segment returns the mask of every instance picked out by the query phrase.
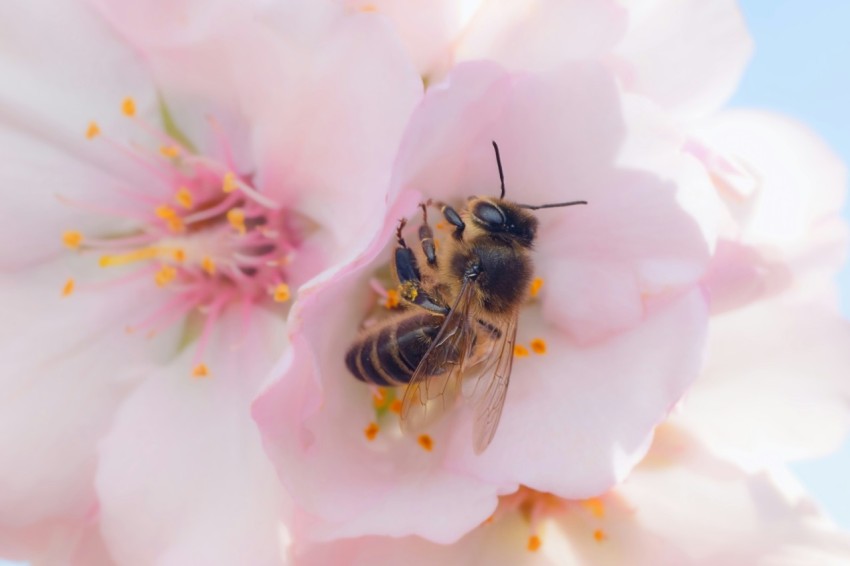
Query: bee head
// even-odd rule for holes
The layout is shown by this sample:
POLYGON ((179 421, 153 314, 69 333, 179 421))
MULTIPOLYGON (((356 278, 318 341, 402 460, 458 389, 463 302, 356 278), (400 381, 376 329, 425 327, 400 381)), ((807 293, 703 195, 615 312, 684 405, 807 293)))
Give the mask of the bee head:
POLYGON ((524 247, 528 248, 532 246, 537 231, 538 221, 533 214, 524 210, 517 205, 500 199, 494 199, 487 197, 479 197, 472 200, 468 206, 469 214, 475 225, 488 234, 506 240, 514 241, 524 247))

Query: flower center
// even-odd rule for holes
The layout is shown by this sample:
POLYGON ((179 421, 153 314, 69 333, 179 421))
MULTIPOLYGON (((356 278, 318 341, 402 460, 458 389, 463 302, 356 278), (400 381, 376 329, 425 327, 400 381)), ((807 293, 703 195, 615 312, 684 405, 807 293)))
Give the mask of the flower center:
MULTIPOLYGON (((122 104, 122 113, 157 143, 153 149, 123 143, 106 135, 95 121, 88 126, 86 138, 104 143, 148 172, 156 181, 142 186, 118 189, 125 203, 120 210, 105 207, 98 202, 79 202, 60 197, 66 204, 96 213, 133 220, 134 229, 102 237, 90 237, 76 230, 67 230, 61 240, 66 247, 77 252, 96 254, 101 268, 133 267, 133 271, 116 282, 146 278, 168 295, 157 310, 146 319, 129 327, 134 331, 156 332, 198 309, 206 318, 192 373, 198 378, 211 373, 202 360, 204 344, 210 328, 227 304, 238 301, 250 306, 260 303, 282 303, 290 299, 287 268, 301 242, 296 216, 253 187, 251 175, 237 174, 230 149, 216 124, 211 124, 219 137, 223 158, 214 158, 197 154, 183 135, 172 127, 170 132, 146 122, 136 115, 136 103, 128 97, 122 104)), ((86 288, 69 279, 61 290, 64 297, 86 288)))

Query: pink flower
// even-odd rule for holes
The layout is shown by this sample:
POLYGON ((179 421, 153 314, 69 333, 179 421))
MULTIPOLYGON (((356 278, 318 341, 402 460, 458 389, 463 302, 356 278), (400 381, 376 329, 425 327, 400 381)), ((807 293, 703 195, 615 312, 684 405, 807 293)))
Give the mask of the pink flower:
POLYGON ((16 23, 4 36, 3 143, 4 205, 0 224, 7 243, 1 254, 3 313, 0 460, 15 463, 0 470, 0 541, 2 553, 26 559, 67 545, 64 561, 82 563, 90 539, 121 564, 182 563, 279 563, 279 525, 287 500, 263 451, 248 408, 272 363, 286 349, 285 320, 289 304, 302 282, 358 253, 380 227, 390 167, 404 123, 421 93, 421 82, 381 23, 369 15, 348 13, 330 4, 324 13, 293 7, 286 13, 222 1, 218 10, 158 3, 129 11, 107 5, 113 30, 91 8, 63 1, 46 13, 19 2, 3 5, 3 21, 16 23), (178 25, 188 7, 191 32, 178 25))
POLYGON ((694 565, 809 564, 840 565, 850 560, 850 540, 825 518, 784 472, 748 474, 731 463, 718 459, 674 427, 662 427, 647 457, 624 483, 600 497, 578 501, 562 499, 525 489, 503 498, 493 516, 452 545, 441 545, 414 537, 392 538, 374 536, 315 544, 295 544, 292 559, 307 566, 331 564, 341 565, 440 564, 536 565, 575 564, 694 565))
POLYGON ((277 382, 257 401, 254 411, 279 474, 304 514, 296 526, 296 537, 332 538, 377 534, 396 536, 416 534, 442 543, 455 540, 491 515, 499 494, 514 492, 519 484, 572 499, 599 495, 623 478, 648 449, 652 428, 663 419, 699 371, 707 318, 706 302, 697 285, 707 263, 712 239, 709 227, 700 225, 689 211, 713 201, 713 188, 652 104, 619 91, 609 73, 597 64, 571 64, 543 74, 512 74, 491 63, 458 65, 443 84, 431 88, 410 122, 392 173, 395 202, 379 238, 350 268, 310 285, 291 314, 291 349, 279 367, 277 382), (374 409, 371 390, 348 374, 342 358, 377 299, 368 282, 386 268, 397 217, 414 215, 416 201, 429 197, 459 205, 470 194, 498 195, 498 176, 490 140, 499 141, 507 180, 507 198, 532 204, 587 199, 589 206, 541 211, 535 262, 540 283, 521 312, 512 382, 499 428, 491 446, 478 457, 472 451, 469 413, 458 409, 419 439, 399 436, 390 400, 382 397, 374 409))

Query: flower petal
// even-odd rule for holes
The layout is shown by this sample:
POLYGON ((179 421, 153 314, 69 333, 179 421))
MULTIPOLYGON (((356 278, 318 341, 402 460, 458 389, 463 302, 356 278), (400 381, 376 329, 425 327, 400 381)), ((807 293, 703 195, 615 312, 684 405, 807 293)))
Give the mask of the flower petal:
POLYGON ((215 329, 208 348, 209 377, 193 378, 190 374, 191 351, 184 352, 175 362, 155 372, 121 406, 110 434, 101 444, 96 488, 101 502, 102 531, 111 553, 120 564, 185 563, 228 564, 243 562, 260 565, 280 563, 279 523, 285 501, 247 408, 270 366, 280 345, 280 321, 257 312, 249 329, 243 329, 237 313, 226 313, 215 329))

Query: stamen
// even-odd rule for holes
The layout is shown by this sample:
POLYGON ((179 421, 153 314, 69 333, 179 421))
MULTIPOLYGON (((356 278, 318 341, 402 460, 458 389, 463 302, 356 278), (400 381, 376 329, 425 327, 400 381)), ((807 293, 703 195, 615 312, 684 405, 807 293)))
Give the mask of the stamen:
POLYGON ((63 233, 62 240, 63 244, 70 249, 78 249, 83 241, 83 235, 78 231, 74 230, 70 230, 63 233))
POLYGON ((399 306, 400 302, 400 297, 399 292, 395 289, 389 289, 386 293, 386 299, 383 305, 388 309, 393 309, 399 306))
POLYGON ((246 234, 245 215, 244 211, 240 208, 233 208, 228 211, 226 215, 227 219, 231 226, 241 234, 246 234))
POLYGON ((186 256, 185 252, 182 248, 177 248, 172 251, 172 256, 174 260, 181 263, 185 260, 186 256))
POLYGON ((209 275, 214 275, 216 270, 216 266, 214 261, 208 257, 203 257, 201 264, 202 269, 209 275))
POLYGON ((373 441, 376 437, 380 429, 376 422, 370 422, 368 426, 364 429, 364 433, 366 437, 369 441, 373 441))
POLYGON ((536 535, 532 535, 528 538, 527 545, 527 550, 531 552, 535 552, 539 550, 542 545, 542 541, 540 537, 536 535))
POLYGON ((107 255, 101 256, 99 263, 100 267, 109 267, 125 265, 131 263, 156 258, 161 251, 155 247, 146 247, 125 254, 111 255, 107 255))
POLYGON ((288 301, 290 299, 291 295, 289 286, 285 283, 280 283, 274 288, 273 297, 274 301, 281 303, 288 301))
POLYGON ((530 344, 532 351, 537 354, 541 355, 545 354, 547 350, 547 346, 545 341, 541 338, 537 338, 532 340, 530 344))
POLYGON ((544 282, 542 278, 538 277, 532 281, 530 288, 529 293, 532 298, 536 297, 539 293, 542 287, 544 282))
POLYGON ((91 140, 98 136, 101 132, 99 125, 95 121, 91 121, 88 126, 85 135, 88 140, 91 140))
POLYGON ((430 452, 433 448, 433 441, 431 437, 427 434, 423 434, 418 437, 417 441, 420 446, 425 450, 430 452))
POLYGON ((198 378, 209 377, 209 372, 208 367, 203 363, 199 363, 193 368, 192 375, 193 377, 198 378))
POLYGON ((69 278, 64 285, 62 291, 62 297, 66 297, 73 293, 75 286, 75 282, 73 278, 69 278))
POLYGON ((523 346, 517 343, 514 347, 514 356, 519 357, 525 357, 529 356, 529 352, 528 349, 523 346))
POLYGON ((169 146, 164 145, 159 148, 160 153, 165 157, 172 159, 177 158, 180 154, 180 147, 173 145, 167 145, 169 146))
POLYGON ((584 506, 594 517, 599 519, 604 518, 605 512, 605 506, 603 502, 600 498, 592 498, 581 501, 582 506, 584 506))
POLYGON ((177 270, 172 266, 167 264, 162 266, 156 274, 154 278, 155 282, 158 287, 163 287, 170 283, 170 282, 174 280, 177 274, 177 270))
POLYGON ((164 220, 168 220, 177 217, 177 213, 174 209, 167 205, 163 204, 156 207, 154 211, 155 215, 160 218, 164 220))
POLYGON ((237 184, 235 174, 232 172, 228 172, 223 176, 222 183, 222 191, 225 193, 232 193, 237 188, 237 184))
POLYGON ((124 115, 128 117, 133 117, 136 113, 136 105, 134 99, 130 97, 126 97, 122 102, 121 110, 124 115))
POLYGON ((606 533, 602 530, 600 529, 596 529, 593 534, 593 538, 598 542, 603 542, 607 537, 606 533))
POLYGON ((175 195, 175 199, 177 203, 185 209, 191 209, 193 205, 193 197, 191 192, 185 187, 181 187, 175 195))

